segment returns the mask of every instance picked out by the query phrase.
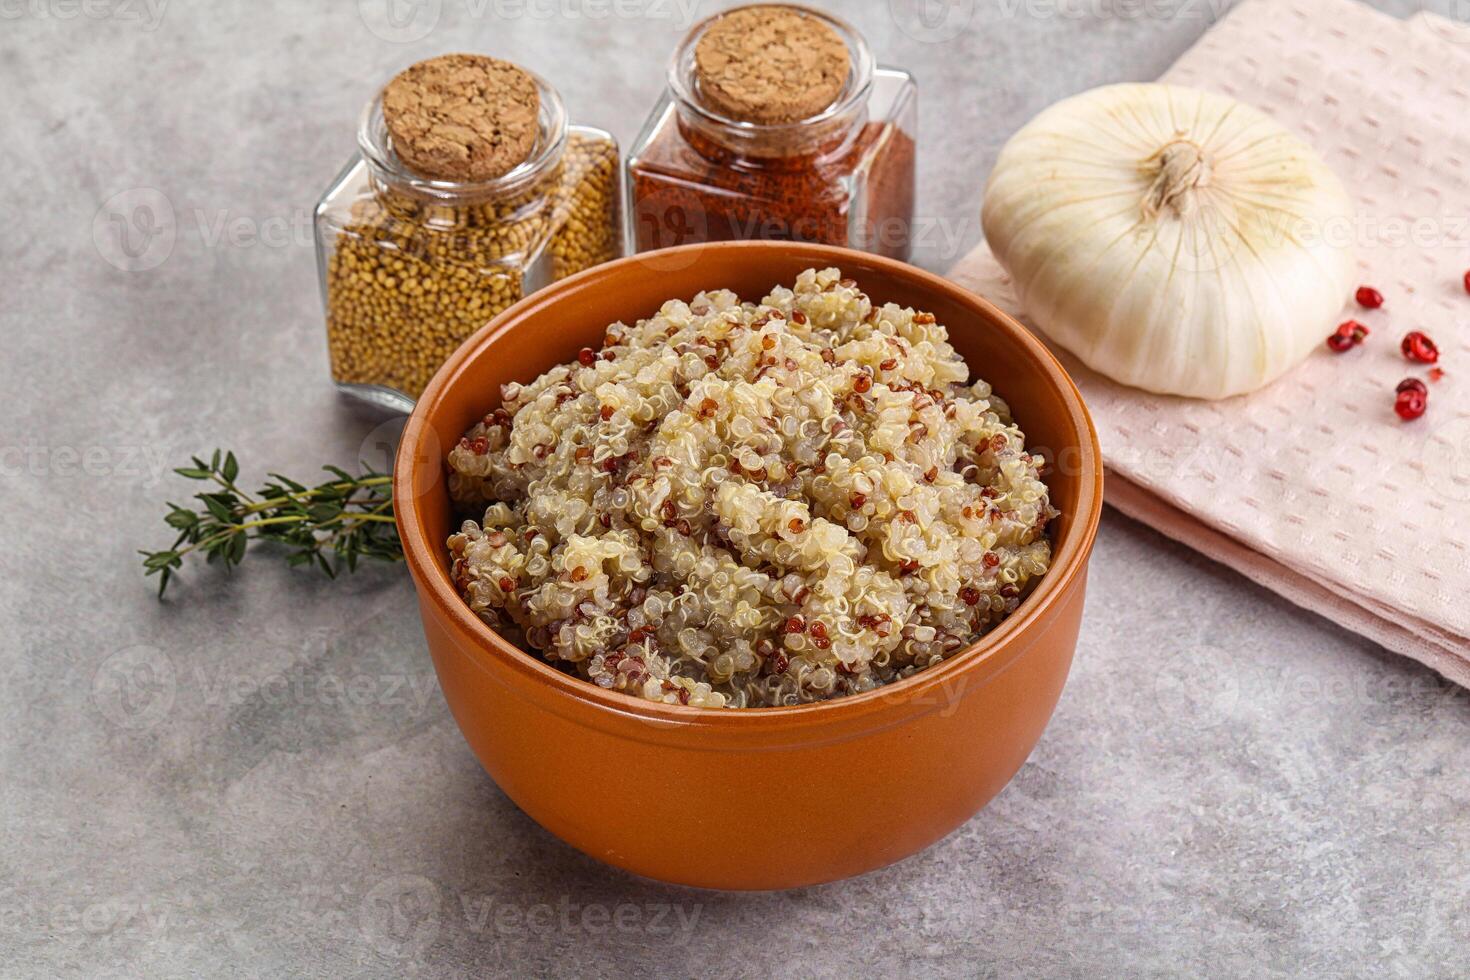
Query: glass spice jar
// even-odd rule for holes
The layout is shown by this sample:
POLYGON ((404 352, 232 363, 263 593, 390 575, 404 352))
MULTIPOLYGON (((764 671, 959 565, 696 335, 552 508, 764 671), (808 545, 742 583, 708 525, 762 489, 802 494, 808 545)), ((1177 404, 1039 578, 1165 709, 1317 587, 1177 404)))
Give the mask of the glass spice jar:
MULTIPOLYGON (((568 124, 561 97, 543 79, 507 63, 481 59, 520 73, 535 90, 524 156, 500 163, 505 172, 486 177, 453 166, 434 173, 434 162, 409 164, 397 150, 384 109, 385 89, 365 109, 358 132, 359 152, 325 192, 315 211, 315 235, 332 377, 342 391, 388 409, 407 412, 442 362, 467 337, 501 311, 544 285, 620 255, 623 249, 618 145, 607 131, 568 124)), ((499 124, 493 113, 479 121, 489 130, 499 124)))
POLYGON ((854 28, 830 14, 792 5, 761 5, 731 10, 700 22, 688 33, 670 62, 668 87, 629 153, 627 187, 633 239, 638 252, 691 242, 749 239, 803 240, 855 248, 907 259, 911 243, 915 189, 916 84, 906 71, 876 67, 867 42, 854 28))

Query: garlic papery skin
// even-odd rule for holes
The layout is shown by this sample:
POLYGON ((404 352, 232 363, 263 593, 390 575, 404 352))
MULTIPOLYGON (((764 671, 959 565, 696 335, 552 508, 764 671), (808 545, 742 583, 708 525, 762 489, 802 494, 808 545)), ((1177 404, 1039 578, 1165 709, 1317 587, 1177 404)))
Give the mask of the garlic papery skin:
POLYGON ((1161 393, 1216 399, 1253 391, 1282 375, 1322 344, 1342 310, 1353 278, 1352 203, 1341 181, 1306 143, 1252 107, 1220 95, 1162 84, 1122 84, 1095 89, 1049 107, 1004 146, 987 186, 981 221, 990 247, 1012 278, 1025 313, 1042 331, 1093 369, 1125 384, 1161 393))

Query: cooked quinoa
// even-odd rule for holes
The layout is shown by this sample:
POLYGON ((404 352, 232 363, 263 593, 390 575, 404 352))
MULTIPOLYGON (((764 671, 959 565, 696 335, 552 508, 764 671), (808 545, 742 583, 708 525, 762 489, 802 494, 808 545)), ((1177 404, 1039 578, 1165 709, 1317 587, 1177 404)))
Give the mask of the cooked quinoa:
POLYGON ((836 269, 808 270, 755 305, 721 289, 666 303, 650 320, 609 326, 603 346, 526 384, 505 385, 500 406, 472 428, 449 455, 451 493, 457 504, 480 515, 448 539, 454 583, 471 608, 494 629, 551 663, 598 685, 649 700, 715 707, 782 706, 862 692, 913 674, 963 648, 1010 614, 1051 561, 1045 525, 1054 516, 1038 455, 1030 454, 1007 406, 984 381, 974 381, 933 316, 890 304, 878 307, 836 269))

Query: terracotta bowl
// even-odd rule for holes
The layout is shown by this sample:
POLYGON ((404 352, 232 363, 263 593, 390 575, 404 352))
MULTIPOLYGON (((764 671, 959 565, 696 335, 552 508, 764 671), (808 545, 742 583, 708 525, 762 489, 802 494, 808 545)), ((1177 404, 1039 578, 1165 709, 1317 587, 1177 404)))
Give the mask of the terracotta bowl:
POLYGON ((769 241, 688 247, 615 261, 547 287, 502 313, 457 350, 422 395, 404 433, 395 468, 394 503, 431 653, 445 698, 475 755, 503 791, 550 832, 597 859, 654 879, 710 888, 777 889, 831 881, 882 867, 939 840, 970 818, 1006 785, 1033 749, 1053 711, 1069 671, 1083 609, 1086 572, 1102 502, 1102 471, 1094 427, 1073 383, 1039 341, 988 302, 943 279, 896 261, 824 246, 769 241), (836 265, 878 302, 893 301, 937 314, 960 353, 1009 402, 1032 447, 1051 453, 1048 483, 1061 516, 1053 523, 1054 565, 1016 612, 981 641, 910 679, 861 695, 798 707, 720 710, 654 704, 614 693, 556 670, 499 637, 467 609, 451 585, 445 545, 453 520, 444 477, 446 452, 473 422, 498 405, 502 383, 529 380, 588 346, 598 348, 608 323, 647 317, 667 299, 722 286, 754 300, 808 268, 836 265))

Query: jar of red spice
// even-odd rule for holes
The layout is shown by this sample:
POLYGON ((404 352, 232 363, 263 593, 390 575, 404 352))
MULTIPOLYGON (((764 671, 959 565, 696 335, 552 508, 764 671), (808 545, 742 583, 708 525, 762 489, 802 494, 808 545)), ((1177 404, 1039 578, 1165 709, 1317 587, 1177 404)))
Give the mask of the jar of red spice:
POLYGON ((905 71, 877 67, 866 41, 849 25, 830 14, 793 5, 757 5, 724 12, 695 25, 678 48, 669 68, 667 89, 628 155, 628 191, 634 243, 639 251, 695 242, 746 239, 802 240, 852 247, 902 259, 908 256, 914 205, 916 85, 905 71))

